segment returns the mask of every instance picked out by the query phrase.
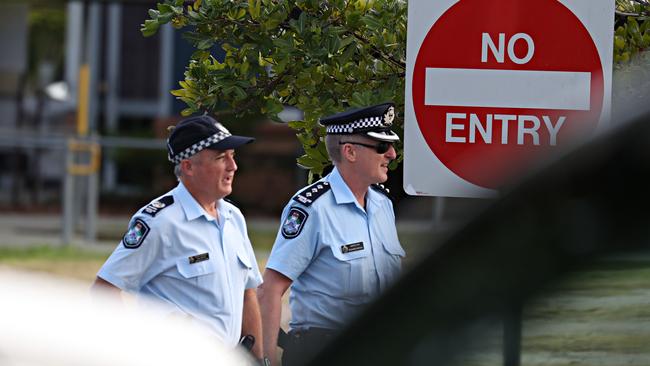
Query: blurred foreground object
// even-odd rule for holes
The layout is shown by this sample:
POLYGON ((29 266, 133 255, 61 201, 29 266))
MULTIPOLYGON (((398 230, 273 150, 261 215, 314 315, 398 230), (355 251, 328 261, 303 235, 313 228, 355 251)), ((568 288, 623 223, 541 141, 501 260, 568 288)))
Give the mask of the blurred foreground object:
POLYGON ((89 366, 100 365, 112 366, 147 365, 252 365, 243 354, 226 348, 209 332, 180 318, 164 318, 106 299, 91 298, 88 288, 80 284, 53 279, 38 275, 0 269, 0 292, 4 294, 0 309, 0 365, 24 366, 41 365, 89 366))

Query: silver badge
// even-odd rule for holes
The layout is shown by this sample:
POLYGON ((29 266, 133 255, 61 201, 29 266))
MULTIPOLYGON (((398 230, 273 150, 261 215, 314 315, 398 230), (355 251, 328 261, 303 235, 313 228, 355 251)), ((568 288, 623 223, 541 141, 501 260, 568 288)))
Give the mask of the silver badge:
POLYGON ((151 204, 152 207, 157 208, 159 209, 164 207, 166 206, 163 202, 157 201, 153 202, 151 204))
POLYGON ((383 121, 383 125, 386 126, 391 126, 395 117, 395 111, 394 107, 391 106, 386 112, 383 117, 384 117, 383 121))
POLYGON ((217 129, 221 132, 225 134, 231 135, 230 134, 230 133, 221 123, 217 122, 214 123, 214 124, 217 129))

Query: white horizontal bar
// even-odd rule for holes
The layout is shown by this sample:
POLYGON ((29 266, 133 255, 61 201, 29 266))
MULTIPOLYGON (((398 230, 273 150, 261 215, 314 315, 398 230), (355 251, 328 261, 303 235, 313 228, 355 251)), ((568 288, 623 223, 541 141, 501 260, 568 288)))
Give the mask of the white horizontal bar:
POLYGON ((590 90, 591 72, 535 71, 480 69, 426 68, 425 105, 488 107, 574 110, 590 110, 590 90))

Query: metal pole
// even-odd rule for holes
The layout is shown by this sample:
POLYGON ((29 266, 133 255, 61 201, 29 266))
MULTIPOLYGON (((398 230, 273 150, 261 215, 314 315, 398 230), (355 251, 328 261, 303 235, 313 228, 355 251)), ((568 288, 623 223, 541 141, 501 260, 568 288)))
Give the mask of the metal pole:
MULTIPOLYGON (((95 171, 88 175, 87 181, 88 185, 87 189, 86 224, 86 233, 85 238, 87 244, 93 244, 96 239, 97 225, 98 191, 98 173, 96 169, 95 171)), ((92 155, 89 159, 93 159, 92 155)))
MULTIPOLYGON (((102 22, 102 8, 103 4, 95 2, 89 5, 89 18, 87 30, 88 30, 86 41, 86 57, 89 67, 88 94, 87 127, 86 134, 89 133, 94 137, 97 130, 97 114, 98 108, 97 87, 99 76, 99 59, 100 33, 102 22)), ((85 238, 88 243, 94 243, 96 236, 96 231, 97 211, 99 195, 98 194, 98 181, 97 172, 95 171, 86 176, 86 205, 85 238)))
POLYGON ((70 149, 69 144, 67 144, 64 154, 65 155, 64 180, 62 196, 63 198, 63 211, 62 234, 62 245, 70 245, 72 241, 73 223, 74 195, 74 181, 75 177, 70 172, 69 168, 73 163, 73 153, 70 149))
POLYGON ((84 4, 80 1, 71 1, 67 3, 66 20, 66 38, 65 42, 66 48, 65 76, 65 80, 67 84, 72 98, 76 98, 78 94, 79 72, 81 61, 83 45, 82 46, 84 21, 83 17, 84 9, 84 4))
POLYGON ((160 28, 161 37, 160 62, 161 62, 159 75, 160 79, 159 92, 159 107, 157 117, 165 117, 172 114, 172 99, 170 96, 169 90, 173 88, 173 63, 175 55, 174 54, 174 29, 169 23, 160 28))
MULTIPOLYGON (((118 3, 111 3, 108 10, 107 25, 107 33, 106 37, 107 41, 107 54, 105 58, 106 66, 106 79, 107 87, 105 93, 105 102, 103 107, 105 119, 105 129, 108 134, 114 134, 118 131, 119 113, 119 91, 120 87, 119 78, 120 73, 121 41, 121 30, 122 4, 118 3)), ((100 181, 103 188, 109 191, 115 189, 117 180, 117 167, 113 159, 103 157, 101 177, 100 181)))

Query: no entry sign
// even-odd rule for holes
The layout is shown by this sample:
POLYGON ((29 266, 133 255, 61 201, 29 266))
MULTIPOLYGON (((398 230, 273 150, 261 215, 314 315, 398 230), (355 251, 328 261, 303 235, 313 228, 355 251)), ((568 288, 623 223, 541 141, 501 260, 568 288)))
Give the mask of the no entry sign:
POLYGON ((535 0, 471 0, 449 1, 411 0, 409 4, 405 141, 405 191, 410 194, 467 197, 477 197, 489 195, 541 158, 579 138, 590 136, 603 125, 610 112, 613 18, 614 0, 535 0))

